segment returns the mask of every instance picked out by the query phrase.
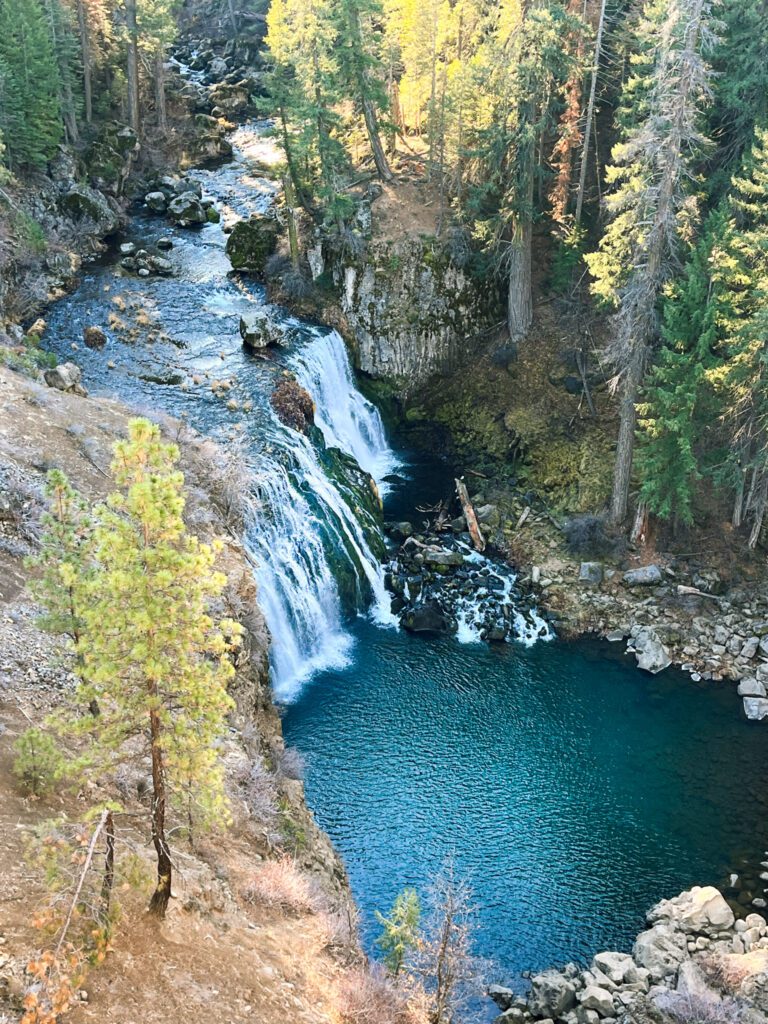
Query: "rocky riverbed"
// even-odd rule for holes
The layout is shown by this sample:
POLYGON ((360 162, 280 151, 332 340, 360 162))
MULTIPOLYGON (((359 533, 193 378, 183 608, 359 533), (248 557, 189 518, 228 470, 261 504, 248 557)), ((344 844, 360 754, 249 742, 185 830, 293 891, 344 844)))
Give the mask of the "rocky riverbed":
POLYGON ((532 976, 529 994, 524 998, 501 986, 492 986, 488 992, 502 1011, 497 1020, 506 1024, 523 1024, 534 1021, 570 1024, 629 1024, 635 1022, 714 1024, 765 1022, 768 1011, 768 924, 757 912, 738 920, 720 892, 713 887, 695 887, 673 899, 660 901, 647 915, 647 929, 638 935, 631 954, 610 951, 596 954, 587 970, 572 964, 532 976))

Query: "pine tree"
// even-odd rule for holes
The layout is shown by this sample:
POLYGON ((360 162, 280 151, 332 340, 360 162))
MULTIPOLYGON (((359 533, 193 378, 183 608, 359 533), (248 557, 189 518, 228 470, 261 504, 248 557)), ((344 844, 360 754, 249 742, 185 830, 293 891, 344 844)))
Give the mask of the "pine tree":
POLYGON ((712 3, 708 0, 670 0, 662 29, 658 32, 658 0, 651 0, 643 26, 653 54, 652 72, 648 83, 633 89, 632 109, 641 111, 641 121, 615 149, 607 180, 614 186, 607 204, 612 217, 597 251, 586 258, 594 279, 594 293, 617 307, 611 350, 619 391, 619 433, 615 460, 611 520, 620 523, 627 514, 633 461, 638 395, 657 335, 657 307, 672 270, 679 242, 679 219, 684 206, 691 161, 701 147, 700 112, 709 94, 710 71, 702 57, 711 47, 712 3))
POLYGON ((718 414, 708 382, 708 374, 718 363, 718 350, 726 325, 733 323, 738 311, 734 306, 734 295, 729 286, 738 270, 738 264, 728 250, 731 233, 730 212, 725 204, 710 216, 702 238, 693 251, 681 280, 668 288, 663 304, 662 346, 657 363, 652 369, 638 409, 641 433, 638 455, 638 469, 641 482, 640 497, 652 514, 688 526, 693 520, 692 505, 695 485, 702 475, 699 452, 704 438, 718 414))
POLYGON ((93 525, 90 512, 82 498, 73 488, 64 473, 59 470, 51 470, 48 475, 45 491, 48 508, 42 519, 43 533, 39 554, 30 560, 30 565, 39 572, 32 586, 34 595, 44 608, 46 613, 41 620, 41 627, 53 633, 66 634, 76 647, 81 639, 89 569, 90 549, 93 525))
POLYGON ((385 963, 392 976, 398 976, 403 969, 408 954, 417 947, 419 938, 419 928, 421 913, 420 903, 416 889, 407 888, 396 897, 389 915, 385 916, 376 910, 376 917, 383 930, 376 943, 383 950, 385 963))
POLYGON ((238 625, 227 620, 214 621, 208 605, 220 595, 226 579, 213 569, 217 551, 187 533, 182 516, 184 507, 183 476, 177 469, 178 449, 162 442, 158 428, 142 419, 131 422, 128 439, 117 444, 111 472, 119 489, 96 511, 92 543, 92 569, 86 581, 77 651, 81 661, 78 705, 98 707, 98 715, 71 717, 65 725, 92 740, 85 754, 71 767, 78 772, 88 765, 111 766, 125 754, 130 739, 152 763, 151 833, 157 857, 157 882, 149 910, 163 917, 171 894, 172 866, 166 820, 169 803, 185 806, 192 795, 199 815, 206 821, 226 819, 223 773, 217 749, 232 702, 225 689, 234 672, 227 653, 240 634, 238 625))
POLYGON ((723 401, 723 415, 729 438, 730 456, 720 480, 733 485, 735 492, 733 523, 738 528, 747 517, 752 523, 748 546, 755 547, 760 537, 768 503, 768 371, 767 360, 768 318, 765 311, 768 298, 768 130, 759 130, 740 175, 733 179, 730 203, 734 219, 729 248, 734 267, 728 281, 736 313, 726 325, 722 363, 711 370, 709 376, 723 401))
POLYGON ((378 174, 385 181, 391 181, 392 175, 381 143, 377 110, 385 109, 386 95, 381 78, 379 25, 382 13, 378 0, 338 0, 336 11, 336 22, 338 34, 340 86, 355 101, 362 113, 372 153, 378 174))
POLYGON ((15 170, 25 166, 42 168, 53 155, 62 136, 62 126, 60 100, 61 90, 60 74, 49 26, 39 0, 0 0, 0 130, 4 134, 8 164, 15 170))

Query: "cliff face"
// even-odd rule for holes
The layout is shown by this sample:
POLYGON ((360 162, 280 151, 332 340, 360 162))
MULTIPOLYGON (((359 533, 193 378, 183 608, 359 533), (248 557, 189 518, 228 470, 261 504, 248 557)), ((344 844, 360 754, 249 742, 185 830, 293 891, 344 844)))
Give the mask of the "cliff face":
POLYGON ((393 240, 371 240, 360 258, 337 257, 333 265, 334 282, 339 290, 341 306, 358 368, 372 378, 386 380, 403 394, 410 393, 431 376, 455 369, 477 347, 480 336, 495 320, 494 288, 484 290, 463 265, 452 256, 448 243, 432 237, 406 236, 393 240))

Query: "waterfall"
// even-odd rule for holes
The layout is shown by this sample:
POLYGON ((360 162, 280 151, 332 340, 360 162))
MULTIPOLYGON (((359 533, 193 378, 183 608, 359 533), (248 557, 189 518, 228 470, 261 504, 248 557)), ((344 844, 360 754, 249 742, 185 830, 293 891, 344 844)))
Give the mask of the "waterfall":
POLYGON ((325 332, 315 328, 313 340, 292 358, 291 365, 300 383, 312 396, 316 403, 315 421, 322 431, 329 446, 338 448, 353 456, 362 469, 375 480, 383 494, 386 490, 385 477, 396 469, 399 463, 387 441, 384 426, 378 409, 361 394, 356 387, 344 342, 337 331, 325 332))
MULTIPOLYGON (((247 543, 254 558, 261 605, 272 636, 273 691, 280 700, 291 700, 303 682, 320 670, 346 665, 352 641, 344 626, 344 611, 339 591, 339 574, 331 565, 338 559, 344 573, 354 579, 357 611, 370 604, 373 619, 383 625, 394 624, 382 568, 366 538, 366 532, 342 490, 326 473, 318 451, 308 438, 281 425, 275 417, 272 451, 261 456, 253 469, 254 506, 247 532, 247 543)), ((377 410, 357 391, 343 342, 337 333, 318 333, 292 361, 298 377, 316 401, 316 421, 328 444, 356 457, 365 471, 383 473, 397 464, 377 410)))

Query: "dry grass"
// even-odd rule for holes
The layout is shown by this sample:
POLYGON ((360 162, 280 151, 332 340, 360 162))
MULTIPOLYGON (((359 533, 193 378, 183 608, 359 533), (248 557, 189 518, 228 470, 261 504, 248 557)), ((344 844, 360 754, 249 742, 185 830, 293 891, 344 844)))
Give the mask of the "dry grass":
POLYGON ((339 993, 339 1014, 344 1024, 426 1024, 428 1017, 428 1006, 424 993, 408 984, 406 980, 395 982, 379 964, 370 964, 350 970, 341 981, 339 993))
POLYGON ((280 910, 296 915, 315 914, 324 909, 325 902, 319 887, 311 877, 302 872, 291 856, 285 855, 277 859, 266 861, 259 866, 241 892, 242 897, 247 903, 280 910))

